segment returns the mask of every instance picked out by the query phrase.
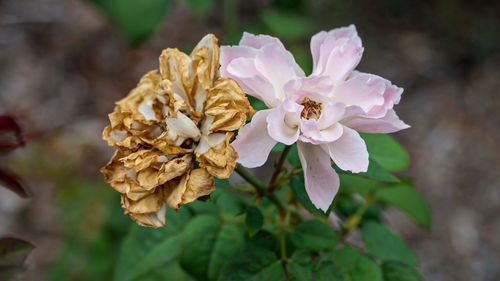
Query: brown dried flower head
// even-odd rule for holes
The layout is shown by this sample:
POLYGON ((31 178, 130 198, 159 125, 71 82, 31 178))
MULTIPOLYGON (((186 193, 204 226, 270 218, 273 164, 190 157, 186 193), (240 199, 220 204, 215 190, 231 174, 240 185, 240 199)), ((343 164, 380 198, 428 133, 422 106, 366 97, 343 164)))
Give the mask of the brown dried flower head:
POLYGON ((238 155, 230 143, 234 131, 243 126, 247 117, 251 117, 255 112, 238 84, 233 79, 217 77, 219 66, 219 49, 216 36, 209 34, 204 37, 189 55, 174 49, 165 49, 159 59, 159 71, 153 70, 144 75, 137 86, 123 99, 117 102, 114 112, 109 115, 111 125, 104 128, 103 139, 118 149, 111 160, 101 171, 110 185, 121 194, 122 207, 125 213, 141 226, 160 227, 165 225, 164 220, 166 205, 175 210, 214 190, 214 176, 221 178, 228 178, 234 169, 238 155))

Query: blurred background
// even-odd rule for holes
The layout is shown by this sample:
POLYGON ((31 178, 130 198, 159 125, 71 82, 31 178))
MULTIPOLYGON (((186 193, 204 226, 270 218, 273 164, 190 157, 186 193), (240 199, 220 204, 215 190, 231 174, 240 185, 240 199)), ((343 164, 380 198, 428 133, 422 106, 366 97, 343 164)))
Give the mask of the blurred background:
POLYGON ((131 222, 121 211, 118 194, 106 185, 99 171, 114 151, 100 137, 116 100, 124 97, 146 71, 157 68, 157 59, 162 49, 173 46, 188 52, 205 33, 215 33, 223 44, 237 44, 243 31, 279 36, 305 70, 309 73, 312 65, 309 48, 310 37, 317 32, 354 23, 364 43, 365 52, 358 70, 377 74, 406 89, 396 111, 412 128, 393 135, 410 151, 411 167, 403 175, 413 177, 416 185, 430 203, 434 222, 431 232, 420 229, 401 214, 389 210, 385 216, 393 228, 403 236, 419 256, 421 273, 429 280, 443 281, 500 280, 500 66, 500 1, 480 2, 460 0, 412 1, 408 0, 352 1, 330 0, 266 0, 248 1, 226 0, 0 0, 0 114, 10 114, 18 119, 26 137, 26 146, 1 158, 1 164, 20 174, 32 190, 33 198, 24 200, 7 189, 0 189, 0 236, 15 235, 32 241, 37 247, 27 260, 28 270, 20 280, 110 280, 120 243, 131 222))

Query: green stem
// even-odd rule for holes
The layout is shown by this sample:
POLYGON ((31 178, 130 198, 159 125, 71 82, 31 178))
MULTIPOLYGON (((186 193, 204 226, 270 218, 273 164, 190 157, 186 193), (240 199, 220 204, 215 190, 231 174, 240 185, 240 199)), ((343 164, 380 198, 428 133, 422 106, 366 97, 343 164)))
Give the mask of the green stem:
POLYGON ((286 146, 281 154, 279 159, 276 165, 275 170, 272 176, 268 186, 269 186, 269 191, 272 193, 277 186, 276 181, 278 177, 282 170, 282 168, 287 158, 287 156, 292 146, 286 146))
POLYGON ((280 211, 286 211, 286 210, 281 201, 277 198, 275 194, 269 192, 266 186, 257 179, 252 175, 243 167, 242 167, 239 163, 235 169, 235 170, 238 174, 254 187, 259 195, 264 196, 268 198, 277 206, 280 211))
POLYGON ((362 217, 368 208, 372 203, 373 201, 373 197, 371 194, 367 194, 365 198, 365 202, 359 207, 355 214, 352 215, 347 219, 344 230, 344 235, 346 234, 353 229, 358 226, 362 219, 362 217))
POLYGON ((235 171, 243 178, 255 188, 259 194, 264 194, 267 192, 267 188, 257 179, 243 167, 239 164, 236 165, 235 171))
POLYGON ((285 234, 282 229, 280 232, 280 245, 281 259, 283 267, 285 274, 285 278, 287 281, 291 279, 289 277, 288 274, 287 265, 288 259, 286 253, 286 238, 285 234))

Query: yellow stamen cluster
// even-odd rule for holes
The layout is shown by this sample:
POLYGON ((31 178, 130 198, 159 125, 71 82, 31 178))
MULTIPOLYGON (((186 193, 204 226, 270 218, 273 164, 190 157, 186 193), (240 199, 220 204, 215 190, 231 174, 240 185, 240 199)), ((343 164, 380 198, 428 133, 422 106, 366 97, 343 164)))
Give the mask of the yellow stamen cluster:
POLYGON ((322 104, 312 100, 307 97, 305 97, 300 104, 304 106, 304 107, 301 113, 301 117, 307 119, 307 120, 312 118, 317 119, 321 116, 322 108, 322 104))

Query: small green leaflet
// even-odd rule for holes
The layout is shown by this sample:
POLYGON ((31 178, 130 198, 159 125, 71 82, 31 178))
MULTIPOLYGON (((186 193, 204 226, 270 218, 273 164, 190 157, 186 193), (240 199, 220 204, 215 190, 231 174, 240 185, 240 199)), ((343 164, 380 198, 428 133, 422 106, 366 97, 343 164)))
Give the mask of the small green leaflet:
POLYGON ((414 187, 407 183, 395 184, 387 185, 378 189, 375 194, 375 198, 380 201, 394 206, 407 214, 417 223, 427 229, 431 229, 432 222, 431 213, 428 205, 424 198, 418 192, 414 187))
POLYGON ((361 230, 362 238, 366 247, 370 253, 384 261, 398 261, 411 266, 416 266, 418 263, 416 256, 406 244, 395 234, 387 227, 379 223, 368 221, 363 224, 361 230))
POLYGON ((375 161, 381 166, 385 169, 391 171, 401 171, 407 168, 409 164, 409 158, 408 154, 404 148, 393 138, 389 135, 385 134, 375 134, 359 133, 365 141, 369 153, 370 159, 375 161))
POLYGON ((338 238, 334 232, 331 226, 317 220, 308 220, 310 221, 305 221, 300 224, 295 228, 295 232, 292 233, 292 240, 296 247, 302 249, 310 250, 319 252, 322 251, 333 251, 335 246, 338 242, 338 238))

